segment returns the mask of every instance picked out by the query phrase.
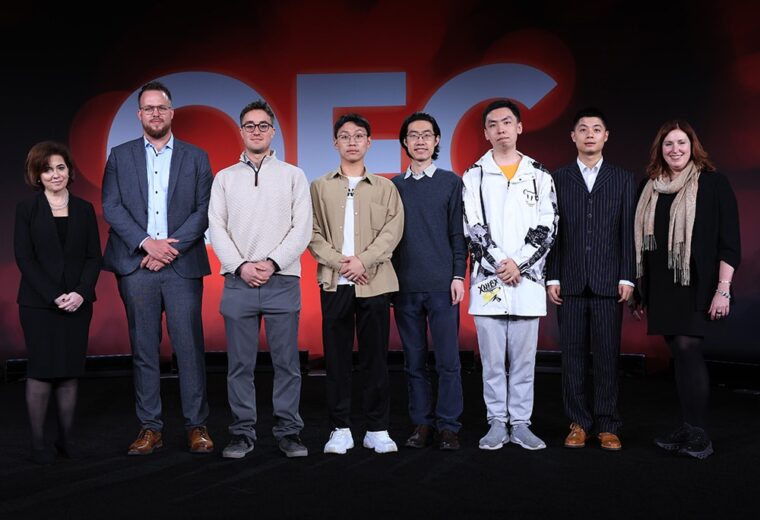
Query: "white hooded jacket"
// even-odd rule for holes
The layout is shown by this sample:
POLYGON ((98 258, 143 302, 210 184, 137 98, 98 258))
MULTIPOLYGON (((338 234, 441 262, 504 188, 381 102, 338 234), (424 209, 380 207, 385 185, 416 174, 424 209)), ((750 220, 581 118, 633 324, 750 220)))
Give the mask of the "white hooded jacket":
POLYGON ((493 158, 491 149, 463 174, 464 227, 471 258, 471 288, 469 313, 473 315, 505 315, 535 317, 546 315, 545 277, 545 259, 556 237, 558 218, 556 195, 552 178, 545 166, 523 154, 513 180, 507 180, 493 158), (493 274, 501 260, 512 258, 520 269, 522 277, 517 286, 502 285, 490 288, 487 294, 477 284, 493 274))

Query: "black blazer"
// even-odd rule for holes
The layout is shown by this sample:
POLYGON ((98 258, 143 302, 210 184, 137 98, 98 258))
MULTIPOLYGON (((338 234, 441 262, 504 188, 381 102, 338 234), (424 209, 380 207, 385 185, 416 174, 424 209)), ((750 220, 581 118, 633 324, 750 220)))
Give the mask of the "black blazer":
POLYGON ((17 298, 17 304, 34 307, 55 307, 54 300, 63 293, 78 292, 86 301, 95 302, 95 287, 99 274, 102 260, 96 216, 92 204, 70 194, 68 230, 65 247, 62 249, 52 211, 44 194, 40 194, 32 199, 20 202, 16 209, 14 240, 15 258, 22 275, 17 298))
MULTIPOLYGON (((717 287, 720 261, 724 261, 736 269, 741 262, 741 251, 738 209, 734 193, 727 179, 722 173, 703 171, 699 179, 694 225, 692 235, 691 283, 695 285, 697 294, 695 310, 708 310, 717 287)), ((644 179, 640 184, 638 191, 640 195, 648 179, 644 179)), ((646 303, 646 289, 642 293, 644 305, 646 303)), ((646 271, 642 285, 646 288, 646 271)))
POLYGON ((635 264, 633 230, 635 210, 635 187, 632 173, 609 163, 605 159, 590 194, 576 161, 552 173, 557 194, 559 221, 557 239, 547 258, 547 280, 559 280, 562 295, 579 295, 588 287, 595 295, 617 297, 619 280, 635 281, 635 264))

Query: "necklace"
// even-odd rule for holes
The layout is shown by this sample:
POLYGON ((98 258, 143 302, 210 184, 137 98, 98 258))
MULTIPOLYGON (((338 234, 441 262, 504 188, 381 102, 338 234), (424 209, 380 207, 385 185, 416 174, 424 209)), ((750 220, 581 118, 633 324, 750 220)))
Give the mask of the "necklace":
POLYGON ((46 196, 48 200, 48 202, 51 208, 51 210, 55 211, 60 210, 67 208, 67 207, 69 203, 69 195, 68 190, 65 195, 65 198, 63 202, 59 204, 54 204, 49 197, 46 196))

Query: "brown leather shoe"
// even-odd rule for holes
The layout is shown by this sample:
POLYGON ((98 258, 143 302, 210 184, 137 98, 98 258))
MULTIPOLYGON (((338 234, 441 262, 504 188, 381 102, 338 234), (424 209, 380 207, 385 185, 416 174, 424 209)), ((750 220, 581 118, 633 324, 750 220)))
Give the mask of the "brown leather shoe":
POLYGON ((438 448, 441 450, 452 451, 460 449, 460 444, 459 439, 457 433, 449 430, 441 430, 438 441, 438 448))
POLYGON ((214 444, 205 426, 199 426, 191 429, 188 433, 188 441, 191 453, 208 453, 212 452, 214 448, 214 444))
POLYGON ((419 449, 424 448, 430 445, 432 441, 432 428, 428 425, 422 424, 416 426, 412 435, 406 440, 405 447, 419 449))
POLYGON ((602 449, 612 451, 617 451, 622 449, 622 444, 620 440, 616 434, 608 432, 603 432, 598 434, 598 438, 600 442, 602 449))
POLYGON ((141 429, 136 440, 129 446, 128 455, 147 455, 153 453, 154 450, 163 447, 161 431, 149 429, 141 429))
POLYGON ((584 448, 587 436, 585 431, 580 425, 576 423, 572 423, 570 426, 571 431, 566 438, 563 445, 567 448, 584 448))

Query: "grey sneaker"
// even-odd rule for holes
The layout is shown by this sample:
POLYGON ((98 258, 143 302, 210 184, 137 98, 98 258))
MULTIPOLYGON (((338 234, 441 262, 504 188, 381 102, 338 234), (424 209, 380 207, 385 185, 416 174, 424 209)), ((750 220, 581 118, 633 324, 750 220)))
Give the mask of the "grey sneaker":
POLYGON ((546 444, 542 440, 532 433, 526 424, 518 424, 512 428, 510 439, 512 442, 528 450, 538 450, 546 448, 546 444))
POLYGON ((499 421, 493 421, 487 434, 479 440, 479 448, 485 450, 495 450, 500 449, 509 442, 509 435, 507 434, 506 425, 499 421))
POLYGON ((308 454, 308 450, 297 434, 291 434, 283 437, 278 441, 278 447, 288 458, 299 457, 306 457, 308 454))
POLYGON ((243 435, 235 435, 224 449, 222 453, 222 457, 227 458, 239 459, 243 458, 254 449, 254 444, 253 440, 243 435))
POLYGON ((684 444, 680 447, 678 453, 682 455, 687 455, 699 459, 705 459, 713 453, 713 447, 708 435, 702 428, 697 427, 693 427, 690 431, 687 439, 684 444))

